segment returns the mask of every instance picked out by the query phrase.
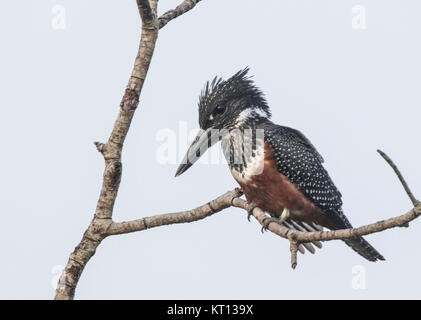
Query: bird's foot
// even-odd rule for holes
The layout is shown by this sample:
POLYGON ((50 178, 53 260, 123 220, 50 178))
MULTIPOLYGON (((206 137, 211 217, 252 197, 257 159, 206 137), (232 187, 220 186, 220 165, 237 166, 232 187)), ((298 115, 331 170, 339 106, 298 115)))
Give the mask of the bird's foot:
POLYGON ((280 217, 278 218, 271 217, 267 217, 263 219, 263 225, 261 231, 262 233, 268 230, 268 227, 270 223, 274 222, 280 225, 290 217, 290 210, 286 208, 285 207, 280 217))
POLYGON ((275 223, 279 223, 280 220, 278 218, 270 217, 265 217, 262 222, 262 226, 261 231, 263 233, 268 230, 268 228, 269 224, 273 222, 275 223))
POLYGON ((251 203, 249 204, 250 208, 247 211, 248 215, 247 213, 247 219, 250 223, 250 218, 253 214, 253 210, 258 207, 257 204, 253 203, 251 203))

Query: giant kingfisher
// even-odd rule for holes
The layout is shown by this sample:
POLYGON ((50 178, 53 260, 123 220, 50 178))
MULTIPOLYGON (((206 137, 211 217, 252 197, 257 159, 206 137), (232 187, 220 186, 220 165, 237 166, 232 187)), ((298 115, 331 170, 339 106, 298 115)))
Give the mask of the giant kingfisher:
MULTIPOLYGON (((253 82, 248 74, 249 69, 245 68, 226 80, 216 77, 211 82, 207 82, 200 96, 199 103, 199 124, 201 129, 188 150, 176 173, 176 177, 186 171, 211 146, 221 140, 223 151, 233 177, 239 184, 248 202, 257 206, 269 214, 271 222, 275 220, 286 227, 302 231, 311 231, 320 230, 324 227, 333 230, 352 228, 351 224, 344 214, 342 208, 342 197, 323 165, 324 160, 311 142, 298 130, 275 124, 270 120, 271 112, 262 92, 253 82), (235 131, 243 134, 230 134, 235 131)), ((358 236, 344 240, 346 244, 367 260, 371 261, 384 260, 383 256, 362 237, 358 236)), ((313 246, 305 244, 307 249, 314 252, 313 246)), ((320 247, 320 243, 314 243, 320 247)))

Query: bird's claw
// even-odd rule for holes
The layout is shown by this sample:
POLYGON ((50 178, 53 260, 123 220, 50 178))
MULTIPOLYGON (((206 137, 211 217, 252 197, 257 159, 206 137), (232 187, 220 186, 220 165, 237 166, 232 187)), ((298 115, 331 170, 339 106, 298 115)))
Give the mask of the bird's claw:
POLYGON ((248 222, 252 222, 250 220, 250 218, 252 214, 252 210, 249 210, 247 214, 247 218, 248 222))
POLYGON ((277 218, 271 217, 267 217, 263 219, 262 224, 261 232, 263 233, 268 230, 269 224, 273 222, 277 223, 278 225, 280 222, 281 221, 277 218))
POLYGON ((263 233, 268 230, 268 227, 270 223, 274 222, 280 225, 290 217, 290 210, 286 208, 285 207, 280 217, 279 218, 269 217, 264 218, 262 222, 263 226, 262 225, 261 232, 263 233))
POLYGON ((250 223, 250 218, 253 214, 253 210, 258 207, 257 205, 252 203, 251 205, 250 203, 250 207, 247 211, 248 215, 247 213, 247 219, 250 223))
POLYGON ((281 224, 285 221, 290 217, 290 210, 286 208, 285 207, 280 217, 279 222, 281 224))

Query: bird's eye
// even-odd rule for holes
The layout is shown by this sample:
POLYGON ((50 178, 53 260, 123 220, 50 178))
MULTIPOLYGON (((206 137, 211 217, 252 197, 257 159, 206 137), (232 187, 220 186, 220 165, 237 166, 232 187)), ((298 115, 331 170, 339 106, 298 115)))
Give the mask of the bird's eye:
POLYGON ((226 108, 224 107, 226 106, 220 105, 216 107, 213 113, 215 115, 222 114, 224 113, 226 108))

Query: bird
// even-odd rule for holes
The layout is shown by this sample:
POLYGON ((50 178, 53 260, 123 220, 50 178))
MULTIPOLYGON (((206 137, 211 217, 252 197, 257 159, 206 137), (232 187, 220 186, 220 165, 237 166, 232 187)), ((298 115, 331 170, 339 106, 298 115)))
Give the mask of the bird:
MULTIPOLYGON (((232 175, 240 186, 248 203, 258 207, 268 214, 269 223, 274 221, 290 229, 310 232, 326 229, 335 230, 353 228, 343 211, 342 194, 335 185, 323 164, 324 160, 310 140, 299 130, 271 122, 271 111, 263 93, 249 74, 249 66, 225 80, 218 76, 207 82, 199 97, 199 132, 188 149, 186 155, 176 171, 176 178, 187 170, 212 146, 221 141, 223 152, 232 175)), ((343 241, 360 255, 369 261, 386 260, 383 256, 361 236, 356 236, 343 241)), ((304 247, 314 254, 314 248, 307 242, 304 247)), ((322 243, 316 241, 312 243, 320 248, 322 243)), ((303 254, 303 247, 299 249, 303 254)))

